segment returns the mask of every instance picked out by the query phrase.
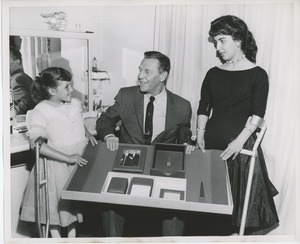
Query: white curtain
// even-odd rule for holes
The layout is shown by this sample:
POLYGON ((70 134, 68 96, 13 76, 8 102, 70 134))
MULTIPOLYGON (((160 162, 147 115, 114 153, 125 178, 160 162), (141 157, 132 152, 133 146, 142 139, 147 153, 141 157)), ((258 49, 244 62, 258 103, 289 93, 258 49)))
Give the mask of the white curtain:
POLYGON ((266 70, 269 76, 270 87, 266 114, 265 118, 268 128, 262 144, 270 179, 279 191, 279 195, 274 198, 280 220, 280 226, 269 234, 294 235, 296 231, 296 207, 295 166, 297 162, 296 153, 296 126, 299 126, 297 105, 299 101, 295 93, 296 84, 294 58, 294 33, 295 29, 294 22, 294 7, 292 3, 260 4, 188 5, 156 6, 156 16, 154 50, 158 50, 170 57, 171 61, 171 71, 167 86, 171 91, 182 96, 190 101, 193 108, 192 129, 195 133, 196 115, 200 94, 201 85, 206 73, 211 67, 220 65, 214 46, 208 42, 208 33, 211 21, 223 15, 235 15, 244 20, 254 35, 258 46, 257 64, 266 70))
POLYGON ((46 37, 36 37, 22 36, 22 46, 21 50, 23 62, 23 66, 25 73, 29 75, 33 79, 40 74, 42 70, 49 67, 48 43, 48 38, 46 37))

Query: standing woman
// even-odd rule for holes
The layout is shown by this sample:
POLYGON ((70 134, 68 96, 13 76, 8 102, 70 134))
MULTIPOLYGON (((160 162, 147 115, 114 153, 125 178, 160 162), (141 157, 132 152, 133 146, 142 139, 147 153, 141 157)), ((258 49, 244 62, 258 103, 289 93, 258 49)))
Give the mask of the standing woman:
MULTIPOLYGON (((207 73, 201 88, 201 97, 197 113, 197 144, 204 153, 206 149, 222 150, 221 159, 227 160, 234 204, 232 224, 236 232, 240 226, 250 159, 248 156, 238 154, 243 148, 248 149, 252 148, 256 138, 255 132, 258 126, 262 122, 266 108, 269 85, 267 72, 260 67, 255 65, 257 49, 255 39, 245 23, 237 17, 228 15, 220 17, 213 21, 209 32, 210 38, 216 48, 218 56, 223 64, 218 67, 211 68, 207 73)), ((278 192, 269 179, 262 151, 259 147, 255 165, 254 174, 246 224, 245 234, 252 234, 265 233, 267 229, 277 227, 279 222, 273 198, 278 192)))

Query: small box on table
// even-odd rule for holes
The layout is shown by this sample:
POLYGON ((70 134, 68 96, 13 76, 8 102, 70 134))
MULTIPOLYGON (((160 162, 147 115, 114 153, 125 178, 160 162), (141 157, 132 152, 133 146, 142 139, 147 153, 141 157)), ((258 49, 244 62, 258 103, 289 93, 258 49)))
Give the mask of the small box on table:
POLYGON ((166 200, 185 201, 186 197, 186 192, 187 180, 184 178, 164 177, 158 176, 141 175, 139 176, 133 173, 109 172, 108 173, 101 192, 104 193, 117 193, 117 195, 127 195, 124 197, 138 197, 162 199, 166 200))
POLYGON ((123 194, 125 194, 127 190, 128 184, 128 179, 123 177, 112 177, 110 183, 108 187, 107 192, 123 194))
POLYGON ((128 192, 129 195, 141 196, 150 197, 152 193, 152 191, 154 180, 149 178, 137 177, 133 177, 130 184, 128 192))
POLYGON ((155 145, 155 147, 153 165, 150 171, 150 175, 163 176, 182 178, 185 178, 184 164, 185 156, 185 146, 183 145, 171 144, 164 144, 160 143, 155 145))

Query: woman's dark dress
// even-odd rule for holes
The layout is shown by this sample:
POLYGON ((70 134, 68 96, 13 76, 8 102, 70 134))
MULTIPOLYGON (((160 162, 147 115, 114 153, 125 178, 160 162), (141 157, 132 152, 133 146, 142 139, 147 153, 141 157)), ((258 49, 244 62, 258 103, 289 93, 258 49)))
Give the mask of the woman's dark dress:
MULTIPOLYGON (((244 127, 249 116, 256 115, 263 118, 265 113, 268 93, 268 77, 266 72, 258 66, 247 70, 235 71, 229 71, 214 67, 208 71, 202 85, 201 94, 201 98, 197 114, 203 114, 209 117, 212 111, 212 115, 207 122, 205 134, 205 145, 206 149, 214 149, 223 150, 227 148, 228 144, 236 138, 240 134, 244 127)), ((258 156, 256 160, 253 179, 248 212, 246 223, 246 227, 252 227, 256 229, 260 229, 271 226, 279 222, 273 198, 278 192, 269 180, 263 154, 259 146, 258 152, 258 156)), ((249 165, 250 157, 239 154, 235 160, 231 159, 227 160, 234 204, 233 215, 233 226, 240 226, 249 165)), ((248 149, 252 148, 256 138, 255 133, 245 143, 244 148, 248 149)))

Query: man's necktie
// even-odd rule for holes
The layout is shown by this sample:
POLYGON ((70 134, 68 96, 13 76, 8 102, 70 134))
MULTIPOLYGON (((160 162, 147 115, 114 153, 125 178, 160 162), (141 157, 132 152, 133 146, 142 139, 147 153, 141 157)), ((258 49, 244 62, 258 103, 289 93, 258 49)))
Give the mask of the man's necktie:
POLYGON ((154 108, 153 101, 156 99, 152 96, 151 95, 150 100, 147 106, 145 122, 145 144, 150 145, 151 143, 152 136, 153 132, 153 112, 154 108))

